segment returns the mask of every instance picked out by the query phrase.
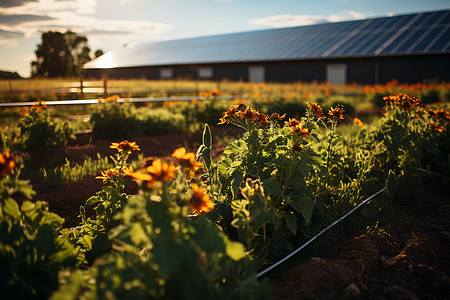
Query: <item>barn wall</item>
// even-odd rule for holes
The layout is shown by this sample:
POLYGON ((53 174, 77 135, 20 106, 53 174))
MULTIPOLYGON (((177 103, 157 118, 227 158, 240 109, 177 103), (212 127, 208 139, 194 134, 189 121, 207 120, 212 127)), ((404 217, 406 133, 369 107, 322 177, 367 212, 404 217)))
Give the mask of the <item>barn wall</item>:
POLYGON ((248 81, 248 66, 265 66, 265 82, 292 82, 296 81, 309 82, 315 81, 322 82, 326 81, 326 64, 347 64, 347 83, 359 83, 363 84, 384 83, 394 79, 407 83, 414 83, 427 80, 450 81, 450 54, 440 55, 406 56, 392 57, 331 59, 296 61, 262 62, 252 62, 217 64, 189 65, 159 66, 145 67, 123 68, 100 70, 86 70, 86 77, 102 77, 105 73, 110 78, 135 78, 160 79, 159 68, 173 68, 173 79, 198 79, 198 67, 213 67, 213 76, 210 80, 219 81, 225 79, 233 81, 248 81))

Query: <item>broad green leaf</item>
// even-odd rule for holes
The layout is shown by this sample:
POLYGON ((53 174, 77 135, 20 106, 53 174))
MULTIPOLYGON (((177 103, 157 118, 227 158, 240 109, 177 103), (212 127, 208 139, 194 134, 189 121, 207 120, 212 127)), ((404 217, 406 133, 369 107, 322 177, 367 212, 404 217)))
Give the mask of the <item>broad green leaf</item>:
POLYGON ((130 236, 131 240, 134 244, 135 245, 139 247, 143 245, 144 244, 148 244, 149 242, 149 238, 146 233, 142 227, 140 223, 133 223, 130 228, 129 231, 130 236))
POLYGON ((266 194, 276 195, 280 193, 281 189, 281 184, 278 179, 272 178, 270 178, 263 181, 263 187, 266 194))
POLYGON ((274 226, 275 231, 276 231, 281 228, 282 222, 282 218, 280 216, 276 215, 274 215, 272 219, 272 222, 274 226))
POLYGON ((90 206, 100 202, 103 200, 98 196, 93 196, 91 197, 87 200, 85 204, 86 206, 90 206))
POLYGON ((239 169, 234 170, 231 176, 232 191, 233 199, 236 198, 237 195, 240 187, 244 179, 244 175, 240 167, 239 169))
POLYGON ((295 214, 291 211, 286 211, 284 215, 288 229, 292 232, 295 237, 297 230, 297 219, 295 214))
POLYGON ((25 213, 28 213, 26 212, 31 211, 35 209, 35 204, 29 201, 24 201, 21 206, 21 209, 20 210, 25 213))
POLYGON ((20 215, 19 207, 17 203, 14 199, 9 198, 5 200, 4 204, 4 208, 3 208, 5 213, 10 215, 11 216, 15 219, 18 219, 20 215))
POLYGON ((164 275, 164 278, 170 278, 174 272, 183 264, 183 261, 190 260, 194 259, 196 257, 195 252, 190 246, 190 243, 186 242, 183 243, 183 240, 174 240, 173 237, 169 238, 170 237, 159 234, 154 240, 153 248, 151 251, 154 256, 154 261, 158 263, 161 271, 164 275))
POLYGON ((239 242, 233 241, 228 240, 228 238, 225 238, 226 248, 226 253, 231 259, 235 261, 239 261, 240 260, 246 256, 245 248, 243 244, 239 242))
POLYGON ((84 234, 86 235, 83 235, 81 239, 80 240, 80 241, 86 249, 88 251, 90 251, 92 248, 92 240, 90 235, 84 234))
POLYGON ((52 227, 48 224, 42 224, 44 225, 40 226, 38 230, 35 238, 36 246, 36 250, 40 255, 45 254, 49 254, 55 252, 56 252, 55 245, 55 233, 52 227))
POLYGON ((195 228, 195 235, 193 237, 199 246, 202 250, 208 253, 219 252, 223 252, 225 249, 223 240, 218 231, 216 227, 212 226, 205 218, 200 218, 193 224, 195 228))
POLYGON ((314 200, 309 196, 305 196, 302 192, 298 190, 294 190, 291 195, 289 204, 293 208, 302 214, 305 220, 305 225, 309 225, 309 223, 311 219, 314 207, 314 200))

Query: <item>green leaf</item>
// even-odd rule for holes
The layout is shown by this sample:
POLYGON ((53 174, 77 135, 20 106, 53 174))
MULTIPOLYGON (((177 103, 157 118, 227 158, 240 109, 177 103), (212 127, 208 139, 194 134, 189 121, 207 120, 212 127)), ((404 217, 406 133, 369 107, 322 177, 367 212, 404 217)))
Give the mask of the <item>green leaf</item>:
POLYGON ((281 184, 278 179, 272 178, 271 178, 264 180, 263 183, 264 190, 266 193, 267 194, 276 195, 280 193, 281 189, 281 184))
POLYGON ((205 125, 203 133, 202 142, 203 140, 203 145, 205 145, 205 147, 210 149, 212 144, 212 137, 210 128, 208 124, 206 122, 205 125))
POLYGON ((240 260, 246 256, 245 248, 243 244, 239 242, 231 241, 226 237, 223 239, 225 240, 226 248, 226 253, 231 259, 235 261, 239 261, 240 260))
POLYGON ((206 218, 200 218, 193 224, 195 227, 195 234, 192 238, 194 239, 202 250, 208 253, 218 252, 222 252, 225 250, 224 243, 216 227, 211 225, 206 218))
POLYGON ((389 173, 386 182, 387 189, 386 192, 389 198, 392 199, 394 196, 396 188, 396 177, 395 173, 391 170, 389 170, 389 173))
POLYGON ((281 228, 282 222, 282 218, 278 215, 274 215, 272 219, 272 222, 274 226, 275 231, 276 231, 281 228))
POLYGON ((144 243, 145 247, 150 242, 149 238, 146 233, 141 224, 136 222, 132 224, 129 230, 129 234, 132 242, 133 242, 133 244, 139 247, 141 247, 144 243))
POLYGON ((295 214, 291 211, 286 211, 284 215, 288 229, 292 232, 295 237, 297 230, 297 219, 295 214))
POLYGON ((93 196, 91 197, 87 200, 85 204, 86 206, 90 206, 100 202, 103 200, 98 196, 93 196))
POLYGON ((240 168, 235 169, 231 175, 232 192, 233 198, 233 199, 236 198, 237 195, 240 187, 244 179, 244 175, 240 168))
POLYGON ((80 240, 80 241, 86 249, 88 251, 90 251, 92 248, 92 239, 90 235, 86 234, 84 235, 83 235, 81 239, 80 240))
POLYGON ((20 217, 20 213, 18 204, 17 203, 14 199, 9 198, 5 200, 4 205, 4 211, 5 213, 10 215, 11 216, 15 219, 17 219, 20 217))
POLYGON ((201 155, 202 156, 205 149, 206 148, 205 145, 202 144, 202 146, 201 144, 197 150, 196 155, 196 160, 200 160, 201 155))
POLYGON ((24 201, 21 206, 21 209, 20 210, 25 213, 26 213, 35 209, 35 204, 29 201, 24 201))
POLYGON ((298 190, 294 190, 290 198, 290 206, 302 214, 305 220, 305 225, 309 225, 312 215, 315 203, 313 199, 309 196, 305 196, 302 192, 298 190))
POLYGON ((35 238, 36 248, 37 253, 41 254, 48 254, 52 253, 57 252, 55 248, 55 233, 52 227, 48 224, 43 224, 38 230, 35 238))

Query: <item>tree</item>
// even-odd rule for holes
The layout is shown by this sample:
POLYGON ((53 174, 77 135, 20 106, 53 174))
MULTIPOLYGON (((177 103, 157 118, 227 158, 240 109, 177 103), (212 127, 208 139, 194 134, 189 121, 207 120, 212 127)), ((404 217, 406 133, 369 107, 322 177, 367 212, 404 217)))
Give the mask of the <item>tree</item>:
POLYGON ((103 55, 104 54, 103 50, 99 49, 97 50, 96 50, 94 54, 95 56, 95 58, 97 58, 103 55))
POLYGON ((36 56, 36 60, 31 62, 32 72, 32 77, 73 77, 81 74, 83 65, 91 60, 90 48, 88 46, 88 41, 86 37, 78 35, 74 32, 69 30, 64 33, 53 31, 49 31, 42 33, 42 40, 41 44, 38 44, 35 52, 36 56))

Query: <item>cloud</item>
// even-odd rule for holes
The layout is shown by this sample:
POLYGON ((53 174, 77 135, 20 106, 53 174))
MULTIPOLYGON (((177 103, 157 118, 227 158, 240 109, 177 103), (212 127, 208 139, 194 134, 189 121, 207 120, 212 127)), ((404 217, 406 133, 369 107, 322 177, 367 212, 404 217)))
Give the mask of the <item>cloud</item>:
POLYGON ((88 35, 89 42, 94 38, 100 38, 104 40, 115 39, 120 35, 124 39, 153 38, 164 33, 172 27, 168 24, 143 20, 131 20, 99 19, 95 17, 97 5, 96 0, 49 0, 27 1, 16 1, 24 4, 19 7, 0 7, 0 29, 4 32, 15 32, 21 34, 3 34, 0 39, 3 43, 8 39, 12 42, 18 38, 38 37, 43 32, 51 30, 64 32, 69 29, 79 34, 88 35))
POLYGON ((20 38, 24 37, 24 34, 20 32, 14 31, 8 31, 0 29, 0 39, 18 38, 20 38))
POLYGON ((248 23, 256 25, 263 25, 276 28, 312 25, 320 23, 337 22, 347 20, 351 20, 362 19, 366 17, 364 14, 354 11, 349 11, 344 14, 337 15, 333 14, 328 16, 322 15, 308 15, 304 14, 300 15, 290 15, 292 14, 277 15, 255 19, 248 20, 248 23))
POLYGON ((16 45, 16 40, 25 37, 24 33, 16 31, 11 31, 0 29, 0 45, 6 45, 11 47, 15 47, 16 45))
POLYGON ((54 19, 54 18, 47 16, 30 15, 26 14, 9 15, 1 14, 0 12, 0 24, 7 25, 17 25, 28 22, 32 22, 50 20, 54 19))
POLYGON ((0 7, 7 8, 12 7, 21 6, 27 3, 33 2, 37 2, 40 0, 2 0, 0 3, 0 7))

